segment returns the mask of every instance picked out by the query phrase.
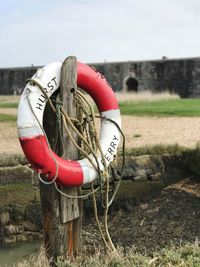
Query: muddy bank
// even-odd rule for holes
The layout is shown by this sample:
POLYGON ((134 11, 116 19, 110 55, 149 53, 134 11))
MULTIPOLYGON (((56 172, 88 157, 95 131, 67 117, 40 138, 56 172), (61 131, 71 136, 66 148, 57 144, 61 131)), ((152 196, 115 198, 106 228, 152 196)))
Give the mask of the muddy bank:
MULTIPOLYGON (((200 224, 199 220, 200 216, 200 184, 192 181, 189 179, 185 179, 181 181, 168 186, 162 190, 152 191, 149 194, 138 197, 135 199, 127 200, 123 207, 112 211, 109 216, 109 227, 112 238, 116 246, 121 246, 125 249, 134 246, 136 247, 137 251, 149 254, 150 255, 158 249, 169 247, 173 244, 175 245, 185 244, 189 242, 193 242, 200 239, 200 235, 199 230, 200 224)), ((85 221, 83 232, 83 238, 86 250, 93 251, 99 247, 103 246, 101 239, 95 226, 95 221, 90 219, 85 221)), ((101 217, 101 222, 103 222, 103 217, 101 217)))
MULTIPOLYGON (((19 155, 15 155, 9 156, 6 154, 0 156, 0 191, 1 195, 0 208, 0 244, 13 243, 11 242, 25 241, 35 239, 42 237, 42 221, 41 206, 39 194, 39 185, 37 177, 28 166, 23 157, 19 155)), ((131 205, 130 202, 134 204, 137 198, 150 192, 156 190, 160 190, 168 184, 173 183, 175 180, 183 178, 183 169, 180 168, 180 159, 176 156, 163 155, 157 156, 153 155, 135 156, 131 156, 127 156, 125 170, 120 188, 115 201, 111 208, 111 212, 122 210, 127 211, 131 205)), ((84 201, 84 211, 85 217, 89 217, 92 219, 93 215, 91 198, 84 201)), ((113 189, 118 182, 115 176, 113 176, 111 186, 113 189)), ((100 197, 98 199, 99 209, 101 214, 100 197)), ((119 158, 118 165, 122 159, 119 158)))

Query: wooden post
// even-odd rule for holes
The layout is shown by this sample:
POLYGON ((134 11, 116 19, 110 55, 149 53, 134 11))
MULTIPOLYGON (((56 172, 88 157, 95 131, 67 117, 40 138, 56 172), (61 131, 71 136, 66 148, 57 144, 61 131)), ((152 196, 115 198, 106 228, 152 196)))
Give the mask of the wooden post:
MULTIPOLYGON (((66 251, 68 255, 73 256, 77 256, 80 244, 81 226, 81 201, 78 201, 78 199, 71 198, 67 198, 61 195, 61 215, 62 223, 67 223, 68 227, 68 233, 67 237, 68 245, 66 251)), ((63 101, 63 107, 70 117, 77 118, 76 109, 76 105, 73 93, 77 90, 77 63, 76 58, 71 56, 67 58, 64 62, 62 66, 61 73, 61 81, 60 85, 61 93, 61 98, 63 101)), ((63 158, 68 159, 78 159, 78 151, 69 139, 66 133, 63 128, 63 158)), ((63 188, 63 190, 66 194, 74 196, 79 195, 79 188, 75 187, 76 188, 63 188)), ((72 135, 74 139, 78 142, 78 137, 74 132, 72 135)))
MULTIPOLYGON (((44 225, 44 242, 48 258, 52 260, 52 265, 55 265, 55 262, 58 256, 76 256, 80 247, 81 219, 80 212, 79 210, 81 205, 77 199, 68 198, 59 194, 53 185, 45 185, 40 182, 40 188, 44 225)), ((60 95, 66 112, 72 117, 76 117, 76 108, 72 91, 76 90, 77 84, 76 57, 68 57, 64 62, 61 69, 60 95)), ((47 106, 45 113, 44 127, 45 129, 52 148, 54 147, 56 142, 55 123, 55 114, 49 111, 47 106)), ((63 132, 63 157, 70 159, 78 159, 78 151, 69 140, 64 131, 63 132)), ((68 195, 79 195, 79 188, 59 188, 68 195)), ((73 137, 77 140, 77 135, 73 137)))

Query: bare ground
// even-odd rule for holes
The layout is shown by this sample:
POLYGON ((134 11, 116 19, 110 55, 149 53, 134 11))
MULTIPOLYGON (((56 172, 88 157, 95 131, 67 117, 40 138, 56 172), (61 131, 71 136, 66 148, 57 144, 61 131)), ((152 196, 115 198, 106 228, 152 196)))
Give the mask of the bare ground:
MULTIPOLYGON (((149 254, 163 248, 171 247, 172 244, 177 246, 195 242, 196 240, 200 240, 199 224, 200 208, 199 210, 200 200, 200 189, 199 184, 186 178, 161 190, 155 191, 137 199, 132 199, 131 202, 127 202, 123 203, 123 208, 111 212, 109 216, 109 227, 111 236, 116 246, 122 246, 124 249, 135 246, 138 251, 149 254)), ((86 224, 83 234, 84 242, 88 250, 100 247, 102 242, 96 229, 94 220, 88 224, 86 224)))
POLYGON ((0 114, 15 115, 17 114, 17 110, 14 108, 0 108, 0 114))
POLYGON ((126 138, 127 142, 127 147, 137 147, 149 145, 163 144, 167 145, 176 143, 182 146, 190 147, 194 147, 200 139, 200 117, 166 117, 162 118, 158 117, 143 117, 127 116, 123 116, 122 123, 122 128, 125 133, 126 138))
POLYGON ((13 154, 18 153, 22 153, 22 151, 18 140, 16 127, 16 123, 14 122, 1 122, 0 125, 0 153, 9 153, 13 154))
MULTIPOLYGON (((135 147, 139 147, 149 145, 154 145, 163 144, 167 145, 172 144, 178 144, 182 146, 190 147, 194 147, 200 139, 200 117, 163 117, 165 118, 153 117, 122 116, 122 128, 125 134, 126 138, 126 146, 130 148, 135 147)), ((17 136, 16 127, 16 123, 12 122, 0 122, 0 149, 1 153, 5 152, 12 153, 22 153, 18 140, 17 136)), ((0 109, 0 114, 16 114, 16 109, 0 109)))

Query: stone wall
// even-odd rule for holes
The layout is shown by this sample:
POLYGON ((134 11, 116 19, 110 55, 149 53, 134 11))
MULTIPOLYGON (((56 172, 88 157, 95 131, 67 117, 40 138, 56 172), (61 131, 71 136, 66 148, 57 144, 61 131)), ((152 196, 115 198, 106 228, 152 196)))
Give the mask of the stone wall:
MULTIPOLYGON (((177 93, 182 97, 200 97, 200 58, 188 58, 184 59, 167 59, 147 61, 134 61, 122 62, 89 64, 94 67, 104 75, 115 91, 119 91, 127 89, 127 84, 129 84, 128 88, 134 91, 140 91, 149 90, 157 92, 168 91, 177 93)), ((31 77, 36 71, 37 67, 28 67, 24 68, 16 68, 0 69, 0 94, 20 94, 24 87, 26 79, 31 77)))
POLYGON ((182 97, 196 97, 200 96, 200 88, 199 84, 200 76, 200 72, 198 66, 200 63, 200 58, 195 58, 193 59, 183 59, 171 60, 167 59, 151 61, 125 62, 114 63, 94 64, 95 68, 100 72, 105 75, 106 78, 113 87, 115 91, 119 91, 126 88, 126 84, 127 80, 131 78, 136 80, 138 83, 138 91, 143 91, 148 90, 156 92, 160 92, 165 91, 173 92, 178 94, 182 97))
POLYGON ((32 76, 36 71, 38 67, 27 67, 23 68, 12 68, 0 69, 0 95, 6 95, 21 94, 22 91, 25 86, 26 80, 32 76))
POLYGON ((0 245, 16 242, 24 241, 28 241, 41 238, 42 236, 42 224, 41 205, 40 201, 38 188, 34 186, 34 180, 33 172, 28 168, 27 163, 23 157, 19 155, 6 155, 0 154, 0 193, 1 197, 0 204, 0 245))

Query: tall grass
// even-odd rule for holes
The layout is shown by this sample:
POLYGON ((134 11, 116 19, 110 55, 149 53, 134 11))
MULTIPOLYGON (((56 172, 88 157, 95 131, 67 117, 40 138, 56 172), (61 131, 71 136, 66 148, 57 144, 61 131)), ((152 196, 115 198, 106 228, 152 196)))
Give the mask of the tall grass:
POLYGON ((135 93, 122 93, 124 92, 117 93, 115 94, 119 102, 126 102, 130 103, 139 102, 150 102, 170 100, 175 100, 180 99, 179 95, 171 93, 167 91, 166 91, 159 93, 154 93, 150 91, 141 91, 143 92, 135 93))
MULTIPOLYGON (((164 102, 166 106, 166 103, 169 101, 173 102, 174 101, 179 100, 181 101, 180 97, 177 94, 173 94, 166 91, 167 92, 157 93, 153 93, 149 91, 143 91, 145 92, 135 93, 125 93, 123 92, 115 93, 115 95, 119 103, 120 107, 121 113, 125 115, 139 115, 143 115, 143 109, 140 108, 141 104, 147 108, 146 105, 147 103, 150 107, 150 114, 151 112, 151 105, 157 104, 161 103, 161 107, 164 102), (139 110, 134 110, 138 107, 139 110), (133 113, 132 109, 134 109, 133 113)), ((88 101, 93 108, 94 106, 96 113, 97 111, 96 105, 93 99, 87 94, 85 96, 88 101)), ((144 115, 148 114, 149 110, 145 110, 144 115)))
POLYGON ((6 109, 11 108, 17 108, 18 107, 18 103, 14 103, 6 102, 4 103, 0 103, 0 108, 8 108, 6 109))
POLYGON ((0 95, 0 108, 17 108, 19 102, 20 96, 10 95, 0 95))
MULTIPOLYGON (((177 94, 173 94, 166 91, 161 93, 153 93, 150 91, 142 91, 144 92, 134 93, 122 93, 124 92, 117 93, 115 94, 119 102, 126 102, 130 103, 139 102, 152 102, 158 101, 179 99, 180 98, 177 94)), ((19 102, 20 96, 10 95, 1 95, 0 98, 0 108, 17 108, 19 102)), ((95 105, 94 101, 92 99, 88 94, 87 97, 87 98, 92 105, 95 105)))
POLYGON ((15 122, 17 118, 16 115, 5 114, 1 114, 0 112, 0 122, 15 122))
POLYGON ((131 148, 126 148, 126 155, 136 156, 145 155, 163 155, 168 154, 166 155, 180 156, 186 151, 190 150, 192 154, 193 151, 196 151, 196 148, 189 150, 188 148, 181 146, 177 144, 166 145, 162 144, 157 144, 159 145, 149 145, 137 147, 131 148))
MULTIPOLYGON (((67 259, 59 258, 57 263, 57 267, 151 267, 149 266, 158 267, 192 267, 196 267, 200 266, 200 248, 199 243, 197 240, 196 242, 177 247, 173 246, 171 248, 167 248, 154 252, 151 256, 140 253, 137 252, 135 248, 130 249, 129 251, 125 252, 121 249, 118 254, 114 253, 103 254, 97 251, 94 255, 90 256, 80 256, 75 259, 67 259)), ((49 263, 45 256, 44 250, 43 248, 38 256, 33 256, 29 259, 12 266, 14 267, 50 267, 49 263)))
POLYGON ((125 115, 144 116, 181 116, 193 117, 195 116, 199 117, 200 115, 200 99, 195 98, 197 99, 174 99, 155 101, 147 101, 133 102, 129 101, 121 102, 119 103, 120 107, 121 113, 125 115))
POLYGON ((14 266, 12 267, 50 267, 49 261, 48 260, 45 255, 45 251, 43 247, 42 247, 38 255, 33 255, 29 257, 31 258, 22 261, 12 265, 14 266))
POLYGON ((0 103, 18 103, 20 98, 20 95, 0 95, 0 103))

